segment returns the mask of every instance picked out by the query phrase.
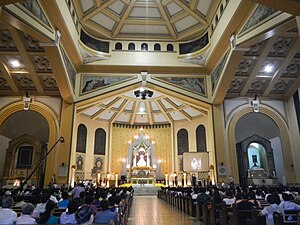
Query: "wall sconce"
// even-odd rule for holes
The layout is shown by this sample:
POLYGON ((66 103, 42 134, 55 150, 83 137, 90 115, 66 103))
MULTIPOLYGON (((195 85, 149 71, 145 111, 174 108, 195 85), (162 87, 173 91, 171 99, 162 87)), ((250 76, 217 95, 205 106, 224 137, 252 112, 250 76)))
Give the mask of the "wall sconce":
POLYGON ((30 108, 30 103, 32 103, 32 100, 28 93, 27 91, 25 96, 23 96, 23 101, 24 105, 23 109, 25 110, 29 110, 30 108))

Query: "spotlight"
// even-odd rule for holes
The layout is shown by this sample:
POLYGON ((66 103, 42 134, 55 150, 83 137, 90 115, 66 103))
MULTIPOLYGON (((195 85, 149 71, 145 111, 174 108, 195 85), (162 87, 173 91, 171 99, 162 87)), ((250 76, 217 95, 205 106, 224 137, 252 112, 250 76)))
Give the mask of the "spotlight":
POLYGON ((145 100, 148 96, 150 99, 153 95, 153 91, 148 90, 142 87, 142 88, 136 91, 134 91, 134 93, 135 97, 139 97, 143 100, 145 100), (142 89, 143 91, 140 90, 142 89))
POLYGON ((253 108, 254 113, 255 112, 259 112, 259 103, 260 105, 259 100, 256 94, 253 100, 251 100, 251 104, 253 108))

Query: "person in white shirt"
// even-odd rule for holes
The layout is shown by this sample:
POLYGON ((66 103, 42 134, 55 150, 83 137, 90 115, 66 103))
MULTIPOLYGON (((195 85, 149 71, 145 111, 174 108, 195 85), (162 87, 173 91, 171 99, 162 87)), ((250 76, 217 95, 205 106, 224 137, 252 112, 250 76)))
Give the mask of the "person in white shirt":
POLYGON ((231 190, 232 189, 227 189, 225 192, 225 198, 224 196, 223 201, 227 204, 225 205, 230 205, 230 206, 234 204, 236 199, 235 199, 231 190))
POLYGON ((2 200, 2 208, 0 208, 0 224, 14 224, 16 221, 17 217, 17 213, 12 210, 11 208, 13 204, 13 199, 10 197, 4 197, 2 200))
POLYGON ((279 205, 280 206, 285 210, 300 210, 300 205, 296 204, 297 203, 292 202, 293 198, 293 196, 286 193, 284 193, 282 194, 283 200, 279 205))
POLYGON ((16 223, 17 224, 37 224, 35 219, 31 217, 31 216, 33 212, 34 208, 33 204, 29 203, 28 203, 22 206, 22 215, 17 218, 16 223))
POLYGON ((282 214, 283 216, 284 212, 283 208, 279 206, 280 200, 279 196, 276 194, 270 194, 267 199, 267 200, 270 204, 270 206, 267 206, 258 214, 263 215, 264 215, 266 219, 266 225, 274 225, 273 213, 276 212, 278 212, 282 214))

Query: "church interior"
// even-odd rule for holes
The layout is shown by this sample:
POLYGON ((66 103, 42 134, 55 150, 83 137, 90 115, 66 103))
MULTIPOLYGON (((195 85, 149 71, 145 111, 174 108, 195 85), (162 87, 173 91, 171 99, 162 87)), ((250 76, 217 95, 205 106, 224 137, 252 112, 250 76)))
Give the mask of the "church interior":
POLYGON ((74 186, 75 182, 86 181, 105 187, 123 185, 145 185, 190 186, 194 184, 217 184, 233 182, 240 185, 299 185, 300 181, 300 134, 300 21, 299 2, 287 0, 283 3, 264 0, 122 0, 2 0, 0 4, 0 187, 14 187, 24 180, 37 186, 46 186, 54 181, 59 185, 74 186))

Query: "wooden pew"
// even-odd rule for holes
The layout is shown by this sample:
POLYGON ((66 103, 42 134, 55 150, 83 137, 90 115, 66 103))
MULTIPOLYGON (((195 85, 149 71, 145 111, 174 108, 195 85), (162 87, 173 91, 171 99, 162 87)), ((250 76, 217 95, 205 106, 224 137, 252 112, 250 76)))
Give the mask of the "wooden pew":
POLYGON ((286 210, 285 212, 284 210, 284 215, 280 214, 282 213, 277 213, 277 212, 273 214, 274 218, 274 224, 277 225, 283 225, 296 224, 300 224, 300 210, 286 210))
POLYGON ((235 203, 232 208, 232 214, 230 219, 231 223, 231 225, 255 225, 259 224, 260 225, 264 225, 266 224, 264 216, 259 216, 259 212, 262 210, 254 207, 250 210, 239 210, 237 209, 235 203), (240 217, 241 219, 238 218, 240 217))

